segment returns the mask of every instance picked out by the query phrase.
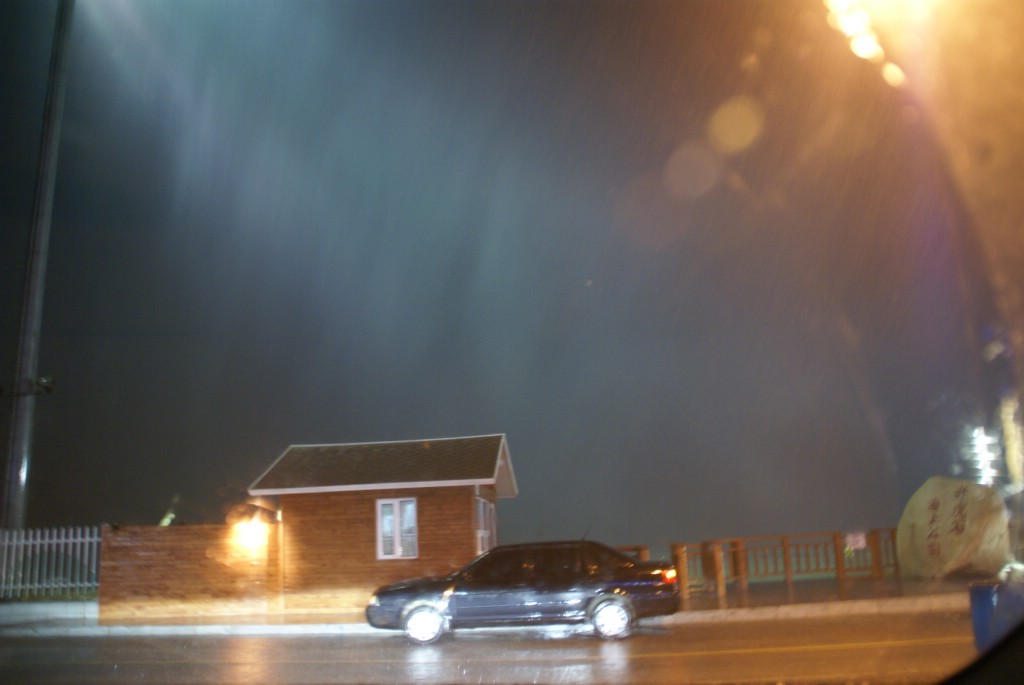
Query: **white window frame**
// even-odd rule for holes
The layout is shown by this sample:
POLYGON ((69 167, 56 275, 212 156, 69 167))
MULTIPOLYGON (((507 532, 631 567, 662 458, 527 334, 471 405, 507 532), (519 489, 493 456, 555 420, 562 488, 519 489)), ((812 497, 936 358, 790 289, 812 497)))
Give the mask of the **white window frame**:
POLYGON ((496 545, 496 528, 495 503, 483 497, 476 496, 474 506, 474 523, 476 542, 476 554, 482 554, 496 545))
POLYGON ((418 504, 416 498, 389 498, 376 500, 376 536, 377 558, 382 560, 389 559, 418 559, 418 504), (404 544, 402 531, 403 525, 403 504, 412 502, 412 550, 408 549, 409 545, 404 544), (392 506, 392 553, 385 553, 385 544, 387 536, 384 529, 384 509, 388 506, 392 506))

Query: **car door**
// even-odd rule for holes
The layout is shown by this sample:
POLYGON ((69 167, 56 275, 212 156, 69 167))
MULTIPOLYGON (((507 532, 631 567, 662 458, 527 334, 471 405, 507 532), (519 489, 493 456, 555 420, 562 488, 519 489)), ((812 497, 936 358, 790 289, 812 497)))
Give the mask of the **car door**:
POLYGON ((536 578, 534 582, 536 593, 537 613, 545 623, 562 623, 580 620, 585 616, 587 599, 589 594, 578 547, 573 545, 547 547, 539 552, 535 569, 536 578))
POLYGON ((528 622, 536 618, 536 594, 533 586, 535 561, 527 550, 495 550, 462 572, 455 580, 449 600, 449 611, 453 626, 495 625, 528 622))

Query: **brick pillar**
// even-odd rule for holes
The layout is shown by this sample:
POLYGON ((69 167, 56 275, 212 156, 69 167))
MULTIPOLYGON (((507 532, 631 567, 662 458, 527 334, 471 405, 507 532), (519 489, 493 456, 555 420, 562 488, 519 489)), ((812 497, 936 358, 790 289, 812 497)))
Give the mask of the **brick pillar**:
POLYGON ((685 601, 690 599, 688 564, 686 545, 677 543, 671 546, 672 559, 677 572, 677 581, 679 585, 681 599, 685 601))

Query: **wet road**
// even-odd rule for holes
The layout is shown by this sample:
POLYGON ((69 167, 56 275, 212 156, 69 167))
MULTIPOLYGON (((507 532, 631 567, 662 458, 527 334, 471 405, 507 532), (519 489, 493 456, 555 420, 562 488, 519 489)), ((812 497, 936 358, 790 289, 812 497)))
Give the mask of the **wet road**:
POLYGON ((968 615, 921 614, 910 616, 858 617, 644 627, 639 635, 623 641, 605 642, 588 635, 531 631, 465 631, 432 646, 412 646, 399 634, 305 637, 181 637, 5 639, 0 645, 0 683, 282 683, 627 683, 820 682, 936 682, 967 664, 975 655, 968 615))

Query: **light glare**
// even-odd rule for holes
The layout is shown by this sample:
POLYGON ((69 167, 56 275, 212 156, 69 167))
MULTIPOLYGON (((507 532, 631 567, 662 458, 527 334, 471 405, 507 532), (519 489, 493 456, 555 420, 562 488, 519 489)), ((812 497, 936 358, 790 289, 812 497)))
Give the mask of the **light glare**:
POLYGON ((723 103, 713 114, 708 125, 708 139, 714 148, 723 154, 735 154, 749 148, 760 136, 764 126, 764 110, 758 101, 748 96, 737 96, 723 103))
POLYGON ((996 439, 989 437, 983 428, 978 427, 973 430, 971 444, 973 459, 978 472, 978 483, 985 485, 992 485, 998 473, 992 463, 997 459, 998 455, 993 449, 997 443, 996 439))
POLYGON ((887 61, 885 51, 872 26, 879 16, 878 7, 865 0, 825 0, 825 6, 828 10, 827 23, 834 29, 842 33, 848 38, 850 50, 859 58, 881 65, 881 75, 886 83, 895 88, 902 88, 906 82, 906 76, 902 69, 891 61, 887 61))
POLYGON ((873 32, 865 32, 856 35, 850 39, 850 44, 851 50, 856 56, 869 61, 881 60, 884 56, 884 52, 878 42, 877 37, 873 32))
POLYGON ((882 75, 884 80, 891 86, 895 88, 902 87, 906 81, 906 77, 902 69, 897 65, 891 62, 886 62, 882 68, 882 75))
POLYGON ((1000 416, 1001 426, 1004 438, 1005 452, 1004 458, 1010 481, 1016 486, 1024 485, 1024 442, 1019 419, 1020 405, 1017 397, 1014 393, 1003 398, 1000 405, 1000 416))
POLYGON ((871 23, 870 17, 864 9, 859 8, 850 12, 836 15, 836 20, 837 28, 847 36, 851 38, 870 31, 871 23))
POLYGON ((266 548, 269 531, 269 525, 260 519, 258 515, 250 519, 246 519, 233 524, 231 538, 232 546, 237 550, 250 556, 254 556, 266 548))

